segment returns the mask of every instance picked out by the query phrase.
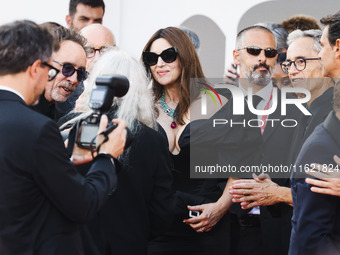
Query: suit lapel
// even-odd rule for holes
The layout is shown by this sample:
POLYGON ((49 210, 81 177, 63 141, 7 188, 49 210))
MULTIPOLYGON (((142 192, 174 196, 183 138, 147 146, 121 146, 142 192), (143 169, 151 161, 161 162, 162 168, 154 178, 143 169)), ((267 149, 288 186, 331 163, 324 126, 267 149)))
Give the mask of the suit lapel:
POLYGON ((268 117, 268 119, 275 119, 275 121, 273 121, 273 128, 272 126, 272 122, 267 122, 265 129, 263 133, 263 138, 264 144, 268 139, 278 127, 280 125, 277 120, 278 119, 279 119, 280 123, 284 116, 281 115, 281 97, 280 93, 277 93, 278 97, 278 102, 276 110, 271 114, 268 117))

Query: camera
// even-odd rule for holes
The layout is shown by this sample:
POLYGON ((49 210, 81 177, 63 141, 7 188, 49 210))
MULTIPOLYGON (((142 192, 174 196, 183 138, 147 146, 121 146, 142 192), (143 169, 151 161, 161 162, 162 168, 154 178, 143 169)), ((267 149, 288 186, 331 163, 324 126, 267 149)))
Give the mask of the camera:
MULTIPOLYGON (((95 140, 99 126, 101 115, 108 112, 112 105, 114 97, 122 97, 128 92, 129 88, 129 83, 128 79, 124 76, 120 75, 105 75, 97 77, 96 82, 96 87, 92 90, 89 103, 89 107, 93 110, 92 114, 86 118, 79 121, 76 136, 77 139, 76 142, 79 147, 86 149, 90 149, 94 148, 95 140)), ((110 132, 117 126, 110 121, 107 129, 110 132)), ((131 142, 129 138, 129 133, 128 131, 127 144, 129 139, 129 142, 131 142)), ((125 146, 127 149, 127 145, 125 146)))

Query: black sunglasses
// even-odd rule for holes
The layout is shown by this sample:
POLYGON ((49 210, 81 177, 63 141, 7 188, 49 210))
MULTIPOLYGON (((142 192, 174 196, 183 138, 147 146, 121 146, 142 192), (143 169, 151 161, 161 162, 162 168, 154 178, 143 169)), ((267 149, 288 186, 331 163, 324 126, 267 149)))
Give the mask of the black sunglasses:
POLYGON ((54 67, 46 62, 42 62, 42 65, 45 66, 49 67, 51 69, 48 72, 48 81, 52 81, 56 76, 59 72, 59 70, 54 67))
POLYGON ((65 64, 59 62, 55 60, 52 61, 62 66, 62 74, 67 77, 68 77, 72 76, 76 71, 77 73, 77 80, 80 82, 86 80, 89 74, 84 68, 76 69, 73 65, 69 63, 65 63, 65 64))
POLYGON ((264 50, 266 58, 273 58, 278 54, 277 50, 273 48, 269 48, 263 49, 259 47, 255 46, 248 46, 250 47, 245 47, 237 50, 241 50, 246 49, 249 54, 254 56, 258 56, 261 52, 263 50, 264 50))
POLYGON ((151 52, 147 51, 143 52, 143 59, 145 63, 146 64, 150 66, 156 65, 158 61, 158 58, 161 57, 164 62, 169 63, 173 62, 176 60, 178 53, 176 46, 165 50, 160 54, 159 55, 153 52, 151 52))

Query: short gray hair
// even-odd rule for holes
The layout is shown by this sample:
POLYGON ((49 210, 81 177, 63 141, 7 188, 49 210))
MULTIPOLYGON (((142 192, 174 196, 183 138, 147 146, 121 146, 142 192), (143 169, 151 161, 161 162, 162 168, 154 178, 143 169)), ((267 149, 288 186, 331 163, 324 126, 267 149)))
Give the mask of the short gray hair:
POLYGON ((295 30, 288 35, 288 39, 287 40, 288 46, 295 40, 299 38, 303 38, 306 37, 311 38, 315 41, 314 42, 313 46, 316 52, 320 52, 322 47, 320 43, 320 39, 322 35, 322 31, 320 30, 310 29, 312 30, 307 30, 303 31, 298 29, 299 30, 295 30))
POLYGON ((244 34, 245 36, 246 32, 253 30, 260 30, 265 31, 273 35, 276 43, 276 41, 275 36, 271 30, 263 26, 257 25, 252 25, 254 26, 247 27, 240 31, 237 35, 236 42, 235 47, 236 45, 236 49, 240 49, 240 48, 244 47, 243 42, 244 34))

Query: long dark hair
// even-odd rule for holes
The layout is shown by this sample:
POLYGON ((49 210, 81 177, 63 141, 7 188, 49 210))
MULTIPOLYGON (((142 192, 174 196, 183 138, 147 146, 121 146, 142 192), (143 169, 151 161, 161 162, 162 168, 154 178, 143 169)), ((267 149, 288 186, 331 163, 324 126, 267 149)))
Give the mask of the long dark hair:
MULTIPOLYGON (((183 117, 188 110, 192 101, 198 98, 199 94, 199 90, 196 82, 191 78, 201 78, 205 79, 198 56, 194 47, 187 34, 180 29, 175 27, 166 27, 168 28, 161 29, 154 33, 142 51, 150 51, 152 43, 158 39, 162 38, 168 41, 171 45, 176 47, 178 51, 178 57, 181 71, 179 93, 179 102, 175 111, 175 121, 182 125, 184 124, 183 117)), ((156 103, 161 97, 165 86, 160 85, 152 76, 149 66, 144 61, 144 65, 149 76, 151 76, 153 83, 152 88, 155 98, 156 103)))

